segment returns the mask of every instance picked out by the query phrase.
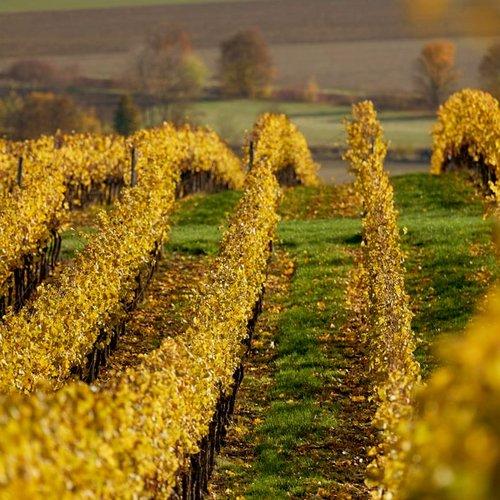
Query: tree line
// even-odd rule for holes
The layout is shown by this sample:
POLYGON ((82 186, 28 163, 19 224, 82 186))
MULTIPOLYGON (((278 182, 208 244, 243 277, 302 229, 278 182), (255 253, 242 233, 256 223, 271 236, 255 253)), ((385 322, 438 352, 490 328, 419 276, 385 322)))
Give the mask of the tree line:
MULTIPOLYGON (((142 116, 137 102, 138 98, 149 98, 149 106, 142 106, 155 115, 149 117, 148 122, 172 121, 178 123, 185 121, 189 104, 200 97, 209 87, 215 98, 237 97, 258 98, 273 97, 272 83, 277 75, 268 44, 259 30, 253 29, 239 31, 221 43, 216 80, 209 80, 207 67, 201 58, 194 52, 189 33, 178 26, 158 26, 148 33, 141 48, 130 60, 125 77, 120 85, 123 91, 114 113, 112 127, 118 133, 127 135, 141 126, 142 116)), ((23 84, 24 96, 14 93, 0 100, 0 127, 3 134, 15 139, 36 137, 42 133, 50 134, 59 129, 63 131, 102 131, 103 127, 94 109, 83 110, 63 91, 82 80, 75 68, 58 69, 45 62, 34 60, 24 60, 12 64, 2 76, 23 84)), ((434 110, 459 86, 460 73, 456 64, 456 47, 451 41, 435 40, 425 44, 414 64, 414 90, 423 105, 434 110)), ((500 99, 500 41, 489 47, 479 66, 480 81, 483 88, 500 99)), ((317 101, 322 92, 312 77, 294 98, 310 101, 317 101)))
MULTIPOLYGON (((185 120, 187 105, 201 95, 208 82, 208 73, 205 63, 193 51, 189 33, 176 26, 154 28, 146 37, 144 44, 130 61, 121 85, 124 89, 113 118, 113 129, 119 133, 127 135, 141 126, 141 114, 132 96, 148 96, 152 101, 156 121, 166 121, 181 122, 185 120)), ((61 92, 72 85, 77 85, 81 78, 71 80, 70 74, 75 72, 75 68, 60 71, 48 63, 36 60, 23 60, 15 63, 4 73, 5 77, 22 84, 24 90, 23 94, 13 93, 0 101, 0 125, 3 134, 15 139, 22 139, 35 137, 43 133, 50 134, 57 130, 100 131, 102 127, 94 110, 81 110, 70 96, 61 92)), ((261 33, 254 28, 236 33, 221 44, 218 77, 218 94, 223 97, 244 97, 255 98, 269 95, 275 72, 268 45, 261 33)))

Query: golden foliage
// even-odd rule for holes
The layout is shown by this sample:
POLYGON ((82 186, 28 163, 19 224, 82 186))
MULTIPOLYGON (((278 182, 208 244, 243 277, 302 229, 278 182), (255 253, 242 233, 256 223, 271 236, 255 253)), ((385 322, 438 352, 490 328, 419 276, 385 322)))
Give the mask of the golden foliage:
POLYGON ((186 151, 183 155, 172 155, 168 141, 170 140, 172 125, 164 123, 164 126, 154 129, 143 129, 132 136, 129 140, 130 144, 135 144, 140 155, 142 150, 151 149, 158 151, 163 151, 163 161, 170 161, 180 174, 184 172, 211 172, 220 184, 226 184, 233 189, 241 189, 244 184, 245 174, 238 157, 232 152, 218 135, 208 127, 202 128, 196 128, 186 125, 176 128, 176 134, 178 138, 174 150, 180 148, 186 151))
MULTIPOLYGON (((57 389, 67 381, 71 369, 82 365, 101 331, 111 328, 123 317, 137 287, 136 278, 145 264, 151 261, 153 251, 165 240, 168 229, 168 218, 174 206, 175 185, 183 170, 197 171, 210 169, 216 176, 229 180, 237 188, 243 181, 243 173, 238 159, 223 144, 213 132, 201 129, 195 130, 185 127, 179 130, 166 124, 163 128, 139 132, 130 138, 131 144, 135 144, 139 152, 137 159, 138 186, 124 190, 121 201, 109 212, 100 213, 97 233, 91 236, 85 249, 76 259, 74 265, 64 269, 59 279, 53 284, 40 287, 37 297, 31 307, 16 314, 7 314, 0 326, 1 363, 7 368, 0 373, 0 389, 4 392, 18 391, 31 393, 41 382, 57 389)), ((35 150, 45 152, 50 161, 55 157, 68 167, 69 182, 89 182, 102 179, 120 165, 120 156, 113 162, 110 158, 103 170, 99 169, 91 149, 85 160, 90 168, 78 170, 69 168, 72 163, 76 163, 76 148, 87 142, 85 136, 72 136, 65 139, 69 145, 73 140, 79 146, 67 148, 60 156, 49 148, 35 150)), ((11 272, 23 250, 35 252, 40 241, 35 234, 31 246, 5 247, 13 258, 5 263, 5 273, 11 272)), ((46 202, 51 184, 42 179, 40 183, 41 192, 36 201, 36 210, 46 202)), ((63 174, 65 168, 53 168, 54 173, 59 172, 56 205, 59 210, 62 206, 63 174)), ((36 219, 37 228, 47 231, 48 221, 36 219)), ((103 138, 99 145, 106 145, 107 138, 103 138)), ((13 228, 24 234, 17 224, 13 228)))
POLYGON ((79 196, 80 188, 91 188, 105 193, 106 183, 111 180, 122 180, 130 186, 130 153, 133 145, 138 152, 137 176, 142 176, 140 170, 168 164, 170 169, 180 175, 185 171, 210 171, 218 182, 226 184, 233 188, 241 188, 244 181, 244 172, 238 158, 223 142, 216 133, 208 129, 185 127, 174 129, 170 124, 160 128, 140 131, 126 141, 123 137, 87 134, 57 134, 30 141, 18 142, 0 141, 0 294, 4 294, 7 281, 13 270, 19 267, 25 255, 32 255, 46 242, 51 230, 59 230, 66 208, 62 201, 66 199, 73 206, 80 204, 79 196), (23 158, 22 190, 16 186, 17 165, 19 157, 23 158))
POLYGON ((116 498, 169 498, 175 484, 177 471, 184 466, 188 455, 197 451, 200 439, 206 435, 221 391, 229 388, 243 348, 242 341, 247 336, 247 324, 263 286, 270 245, 277 221, 276 209, 279 195, 279 188, 268 164, 260 160, 246 178, 246 189, 221 243, 221 250, 195 301, 199 306, 185 335, 169 338, 137 367, 130 368, 105 391, 74 382, 57 392, 38 392, 29 397, 14 395, 0 399, 0 434, 0 497, 5 498, 57 498, 80 497, 116 498))
POLYGON ((497 179, 500 175, 500 104, 494 97, 487 93, 479 90, 466 89, 452 95, 439 109, 437 121, 433 128, 433 152, 431 162, 431 173, 436 174, 442 173, 447 163, 452 160, 457 160, 465 152, 473 162, 483 161, 485 165, 496 173, 497 179))
POLYGON ((357 316, 356 324, 361 327, 361 340, 368 350, 370 376, 373 382, 373 399, 378 407, 372 424, 379 432, 379 443, 371 452, 373 459, 367 470, 367 484, 371 487, 373 498, 392 498, 399 488, 404 467, 405 456, 397 431, 398 424, 411 414, 414 388, 419 381, 419 366, 413 355, 415 343, 411 327, 412 314, 409 308, 409 298, 405 291, 403 262, 404 257, 399 245, 399 230, 397 226, 397 214, 393 201, 393 190, 383 166, 387 146, 383 138, 383 133, 372 103, 365 101, 353 106, 351 121, 346 123, 348 135, 349 149, 345 156, 356 176, 355 188, 361 196, 363 205, 363 229, 362 254, 349 289, 348 302, 353 314, 357 316))
POLYGON ((496 498, 499 492, 500 446, 500 290, 491 290, 486 304, 470 324, 464 337, 447 341, 440 349, 444 366, 435 372, 417 398, 415 420, 407 424, 401 432, 410 449, 409 466, 403 496, 409 499, 431 498, 468 499, 484 500, 496 498))
POLYGON ((444 105, 440 107, 437 121, 433 128, 433 152, 431 160, 431 174, 441 174, 445 169, 448 162, 455 162, 459 167, 472 168, 476 176, 480 175, 482 180, 491 193, 489 199, 492 203, 494 215, 500 219, 499 191, 500 167, 500 102, 489 93, 478 90, 465 89, 452 95, 444 105))
POLYGON ((58 229, 64 214, 64 172, 62 163, 55 163, 48 151, 52 139, 44 137, 36 141, 16 144, 10 144, 6 141, 1 142, 0 166, 0 296, 5 293, 8 280, 13 270, 21 266, 25 255, 31 255, 37 252, 40 247, 40 243, 48 240, 51 230, 58 229), (18 160, 19 155, 24 158, 22 189, 15 185, 18 160))
POLYGON ((254 162, 265 160, 270 164, 275 174, 287 168, 292 168, 301 184, 315 186, 319 184, 317 173, 319 166, 312 159, 305 137, 289 120, 287 116, 282 114, 264 113, 257 120, 250 135, 244 152, 246 165, 250 164, 250 143, 253 142, 253 154, 254 162))
POLYGON ((149 261, 154 248, 166 238, 168 216, 174 205, 174 183, 173 172, 168 169, 149 168, 141 173, 141 181, 138 186, 124 191, 122 199, 110 213, 100 213, 97 233, 90 236, 85 251, 78 255, 73 266, 66 267, 57 281, 49 285, 41 285, 35 301, 30 308, 22 309, 18 314, 8 313, 0 325, 1 362, 5 367, 0 376, 0 391, 7 392, 15 391, 30 392, 43 382, 57 388, 66 381, 72 368, 83 365, 87 353, 91 351, 100 331, 109 327, 124 315, 126 306, 132 299, 137 284, 135 279, 144 263, 149 261))

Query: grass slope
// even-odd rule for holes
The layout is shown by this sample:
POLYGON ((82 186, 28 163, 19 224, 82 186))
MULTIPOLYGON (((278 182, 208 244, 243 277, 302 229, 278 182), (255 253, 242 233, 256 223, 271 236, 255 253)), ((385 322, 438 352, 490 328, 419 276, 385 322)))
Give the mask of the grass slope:
POLYGON ((335 338, 335 333, 344 321, 344 285, 353 257, 345 250, 354 245, 361 223, 355 219, 321 219, 310 221, 286 221, 281 224, 279 233, 282 245, 295 258, 297 269, 292 282, 289 295, 284 300, 276 341, 275 377, 269 390, 271 401, 263 423, 257 430, 256 462, 252 471, 252 480, 245 494, 245 498, 299 498, 338 490, 338 481, 362 484, 362 477, 353 466, 347 475, 333 465, 338 460, 355 459, 338 441, 346 428, 339 399, 334 396, 345 373, 345 346, 335 338))
POLYGON ((419 341, 417 354, 426 374, 438 361, 434 356, 432 347, 437 338, 461 332, 477 307, 478 302, 490 282, 498 279, 499 269, 491 240, 492 224, 491 220, 483 220, 484 207, 480 197, 462 178, 446 176, 438 177, 417 174, 393 178, 395 200, 400 213, 399 226, 408 228, 408 233, 402 238, 403 246, 408 255, 406 281, 414 312, 413 329, 419 341))
POLYGON ((220 238, 225 222, 242 193, 237 191, 229 191, 205 196, 191 196, 179 202, 180 208, 173 216, 172 225, 167 250, 195 255, 212 255, 218 252, 220 238))

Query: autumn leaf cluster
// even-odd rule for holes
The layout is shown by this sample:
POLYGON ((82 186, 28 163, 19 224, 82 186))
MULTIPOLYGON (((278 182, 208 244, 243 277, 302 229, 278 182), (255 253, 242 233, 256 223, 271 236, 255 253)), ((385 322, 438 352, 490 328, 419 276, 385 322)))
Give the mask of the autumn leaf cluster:
POLYGON ((134 146, 138 155, 137 175, 142 176, 139 170, 167 166, 174 173, 210 171, 217 181, 233 188, 241 188, 244 180, 244 173, 239 159, 224 143, 216 133, 207 128, 194 128, 186 126, 174 130, 170 124, 159 128, 140 131, 127 139, 115 136, 84 134, 58 134, 20 142, 0 141, 0 295, 5 294, 14 270, 22 266, 24 257, 32 255, 45 245, 52 230, 60 231, 67 208, 81 205, 80 192, 90 188, 105 193, 106 183, 114 180, 130 186, 131 174, 131 151, 134 146), (23 159, 21 189, 17 185, 17 171, 19 158, 23 159))
POLYGON ((444 172, 450 163, 454 163, 456 167, 468 169, 473 172, 480 164, 487 172, 484 186, 491 193, 488 199, 492 203, 494 216, 500 221, 500 102, 490 94, 479 90, 466 89, 454 94, 440 107, 437 120, 433 128, 433 151, 431 161, 431 173, 440 174, 444 172))
POLYGON ((246 164, 250 164, 250 142, 253 147, 253 161, 258 162, 262 160, 269 162, 275 174, 286 168, 292 168, 302 185, 315 186, 319 184, 317 173, 319 165, 313 161, 306 139, 285 114, 265 113, 259 116, 250 134, 244 150, 246 164))
MULTIPOLYGON (((3 189, 4 185, 10 184, 9 180, 0 177, 0 297, 6 293, 10 278, 14 269, 21 267, 25 256, 34 254, 40 249, 40 243, 48 240, 52 230, 57 230, 64 219, 64 203, 65 191, 63 183, 64 175, 62 168, 53 168, 53 163, 51 155, 47 153, 47 147, 51 140, 47 138, 43 138, 34 143, 26 143, 15 147, 17 153, 21 151, 24 159, 24 168, 23 185, 22 189, 12 183, 12 187, 3 189)), ((12 171, 15 179, 17 169, 17 154, 12 152, 13 147, 5 141, 0 144, 0 165, 6 170, 12 171)))
POLYGON ((465 89, 454 94, 439 108, 438 117, 433 129, 433 152, 431 162, 431 173, 436 174, 442 173, 449 162, 457 161, 465 151, 468 158, 475 162, 481 161, 496 173, 497 179, 500 175, 500 103, 490 94, 479 90, 465 89))

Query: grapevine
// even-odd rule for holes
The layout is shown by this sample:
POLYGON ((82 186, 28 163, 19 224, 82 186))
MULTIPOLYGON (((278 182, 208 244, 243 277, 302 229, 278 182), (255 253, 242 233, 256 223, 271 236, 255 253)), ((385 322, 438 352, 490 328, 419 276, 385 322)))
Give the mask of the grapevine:
POLYGON ((165 239, 168 228, 168 217, 174 206, 175 184, 183 170, 212 170, 223 177, 232 167, 236 184, 241 181, 242 173, 238 163, 228 161, 233 153, 224 154, 223 143, 215 138, 211 131, 184 129, 179 131, 167 124, 164 128, 141 132, 130 139, 140 149, 137 161, 138 186, 124 191, 122 199, 109 214, 101 213, 98 233, 91 237, 85 251, 78 256, 74 265, 63 272, 57 282, 48 286, 42 286, 36 300, 30 309, 16 314, 7 315, 0 326, 1 360, 8 368, 0 375, 0 389, 7 392, 15 390, 30 392, 43 382, 57 388, 65 384, 72 371, 82 368, 97 339, 103 336, 105 346, 111 337, 110 331, 123 319, 137 286, 136 279, 144 264, 150 261, 152 253, 165 239), (222 153, 214 158, 219 149, 222 153))
POLYGON ((264 113, 257 120, 250 135, 250 139, 244 149, 246 165, 251 163, 250 155, 253 155, 252 161, 258 161, 263 160, 268 161, 281 184, 300 184, 313 186, 319 183, 317 172, 319 166, 313 160, 305 138, 298 130, 295 125, 291 123, 286 115, 269 113, 264 113))
POLYGON ((383 166, 387 148, 372 102, 366 101, 353 106, 353 120, 346 124, 348 135, 349 149, 345 156, 356 176, 355 189, 361 195, 363 206, 362 254, 349 289, 351 308, 358 316, 356 322, 362 326, 361 341, 368 347, 370 376, 373 381, 372 393, 377 407, 373 424, 379 432, 379 442, 372 450, 373 461, 367 469, 367 483, 372 489, 372 498, 392 498, 399 489, 405 464, 405 455, 396 429, 401 421, 409 418, 412 412, 413 392, 420 380, 419 367, 413 355, 415 343, 411 327, 412 314, 409 308, 409 298, 405 291, 403 268, 403 254, 400 249, 397 216, 393 201, 393 190, 383 166))
POLYGON ((499 177, 500 159, 500 104, 494 97, 487 93, 479 90, 466 89, 452 95, 439 109, 438 118, 433 130, 433 152, 431 162, 431 173, 439 174, 447 169, 450 163, 460 164, 465 162, 465 167, 476 170, 475 174, 480 176, 483 183, 487 186, 489 181, 494 181, 499 177))
MULTIPOLYGON (((46 154, 47 145, 51 143, 51 138, 42 138, 36 142, 17 145, 11 159, 23 156, 25 166, 22 190, 19 186, 14 186, 11 191, 4 193, 0 200, 0 297, 7 296, 9 287, 13 287, 12 278, 14 269, 21 268, 26 255, 35 255, 50 237, 51 232, 59 230, 61 223, 64 219, 64 177, 62 165, 54 163, 53 158, 46 154)), ((13 167, 13 160, 8 164, 13 167)))

